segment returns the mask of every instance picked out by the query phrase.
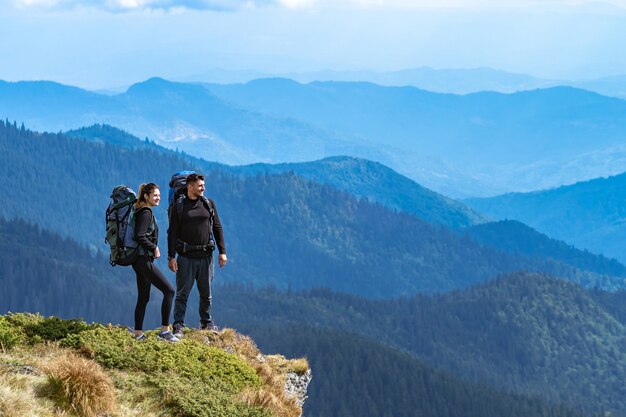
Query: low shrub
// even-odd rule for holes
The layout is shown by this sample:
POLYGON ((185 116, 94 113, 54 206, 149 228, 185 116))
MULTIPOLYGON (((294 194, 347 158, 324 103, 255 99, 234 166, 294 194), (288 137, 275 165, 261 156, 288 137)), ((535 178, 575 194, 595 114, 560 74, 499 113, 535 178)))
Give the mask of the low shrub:
POLYGON ((46 341, 54 341, 63 339, 73 334, 77 334, 93 327, 93 325, 89 325, 79 319, 63 320, 57 317, 51 316, 53 317, 47 317, 35 323, 31 323, 23 326, 24 331, 29 338, 34 339, 39 338, 46 341))
POLYGON ((45 317, 39 314, 25 313, 10 313, 5 316, 1 316, 6 322, 11 324, 14 328, 19 329, 21 333, 27 337, 28 341, 31 345, 44 341, 54 341, 61 340, 67 337, 98 326, 94 324, 87 324, 83 321, 79 319, 64 320, 53 316, 49 317, 45 317))
POLYGON ((20 344, 24 340, 25 336, 21 328, 14 325, 4 316, 0 316, 0 347, 3 351, 8 350, 20 344))
POLYGON ((44 318, 41 314, 25 313, 10 313, 5 316, 3 316, 6 320, 15 326, 22 328, 31 325, 41 322, 44 318))
POLYGON ((221 382, 217 381, 209 382, 194 378, 182 378, 172 373, 162 373, 150 379, 159 390, 163 402, 166 407, 171 409, 174 414, 187 417, 273 417, 270 411, 254 404, 246 404, 228 392, 230 390, 221 382))
POLYGON ((91 357, 104 366, 109 368, 135 370, 147 372, 160 372, 175 371, 180 377, 199 378, 206 380, 223 381, 232 393, 238 393, 246 387, 257 387, 261 385, 261 381, 252 367, 239 357, 202 342, 185 339, 181 343, 171 344, 158 341, 152 332, 147 332, 148 340, 138 343, 130 336, 126 330, 114 327, 101 327, 88 330, 68 339, 68 343, 75 344, 80 351, 91 357))

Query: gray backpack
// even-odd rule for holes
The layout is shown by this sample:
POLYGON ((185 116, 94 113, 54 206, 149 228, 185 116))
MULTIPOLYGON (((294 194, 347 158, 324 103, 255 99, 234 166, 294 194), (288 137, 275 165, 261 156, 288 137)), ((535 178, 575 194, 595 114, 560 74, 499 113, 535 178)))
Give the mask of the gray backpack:
POLYGON ((110 246, 110 264, 113 266, 118 265, 127 266, 133 264, 139 253, 138 248, 138 244, 135 240, 134 234, 135 222, 135 204, 137 197, 134 191, 129 186, 121 185, 114 188, 111 195, 111 201, 106 211, 106 235, 105 242, 110 246))

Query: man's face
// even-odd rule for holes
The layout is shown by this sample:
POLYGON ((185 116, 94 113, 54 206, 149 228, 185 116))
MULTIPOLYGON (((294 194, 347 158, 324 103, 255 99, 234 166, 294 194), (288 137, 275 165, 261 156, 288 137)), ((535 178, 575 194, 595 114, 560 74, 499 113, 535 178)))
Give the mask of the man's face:
POLYGON ((190 198, 194 199, 199 197, 202 196, 205 190, 205 184, 204 180, 197 180, 197 181, 189 183, 188 186, 188 194, 190 198))

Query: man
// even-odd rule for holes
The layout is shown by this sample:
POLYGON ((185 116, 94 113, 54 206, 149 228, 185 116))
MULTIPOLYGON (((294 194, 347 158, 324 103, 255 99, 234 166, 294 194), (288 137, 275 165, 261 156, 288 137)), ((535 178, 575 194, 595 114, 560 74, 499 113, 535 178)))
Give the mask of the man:
POLYGON ((216 330, 211 317, 211 283, 214 273, 212 252, 216 243, 219 253, 218 262, 221 269, 227 264, 226 248, 221 223, 213 200, 204 197, 205 185, 204 176, 196 173, 187 176, 187 196, 180 202, 175 202, 169 213, 168 242, 168 266, 170 270, 176 273, 176 294, 174 312, 174 333, 177 337, 182 338, 188 297, 196 281, 200 296, 199 312, 201 329, 216 330), (215 243, 211 238, 212 231, 215 243))

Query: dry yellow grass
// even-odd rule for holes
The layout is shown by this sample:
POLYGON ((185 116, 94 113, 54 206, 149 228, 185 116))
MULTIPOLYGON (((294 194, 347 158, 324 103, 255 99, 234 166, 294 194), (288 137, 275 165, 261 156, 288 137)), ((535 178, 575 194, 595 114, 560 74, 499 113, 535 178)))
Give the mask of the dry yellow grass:
POLYGON ((72 354, 67 354, 53 359, 42 368, 48 380, 42 392, 55 400, 64 408, 73 410, 82 417, 95 417, 104 412, 112 412, 116 405, 114 384, 104 370, 96 363, 72 354))
MULTIPOLYGON (((256 355, 251 362, 263 383, 263 387, 256 389, 247 389, 241 395, 241 400, 245 403, 249 405, 259 406, 269 410, 275 417, 298 417, 302 414, 302 410, 294 397, 287 396, 285 392, 285 373, 280 366, 276 366, 276 362, 269 361, 266 359, 261 362, 256 355)), ((281 366, 287 362, 282 356, 281 366)))
POLYGON ((216 334, 211 332, 195 332, 196 336, 200 335, 205 337, 209 344, 216 347, 238 355, 244 359, 253 360, 260 354, 260 351, 254 342, 251 338, 238 333, 234 329, 226 328, 216 334))
POLYGON ((270 411, 275 417, 298 417, 301 415, 302 411, 294 398, 287 398, 282 391, 278 394, 272 390, 263 387, 258 389, 247 389, 242 392, 240 399, 245 403, 252 406, 259 406, 270 411))
POLYGON ((32 408, 32 399, 28 397, 28 395, 20 391, 14 390, 7 386, 0 386, 0 416, 5 417, 25 417, 32 416, 31 410, 32 408))
POLYGON ((267 355, 266 358, 273 368, 279 370, 286 372, 294 372, 298 374, 302 374, 309 370, 310 366, 306 358, 292 359, 287 359, 281 355, 267 355))
POLYGON ((259 362, 253 365, 258 375, 261 379, 264 385, 266 385, 272 392, 279 393, 283 392, 285 384, 285 377, 283 373, 276 372, 267 362, 259 362))

